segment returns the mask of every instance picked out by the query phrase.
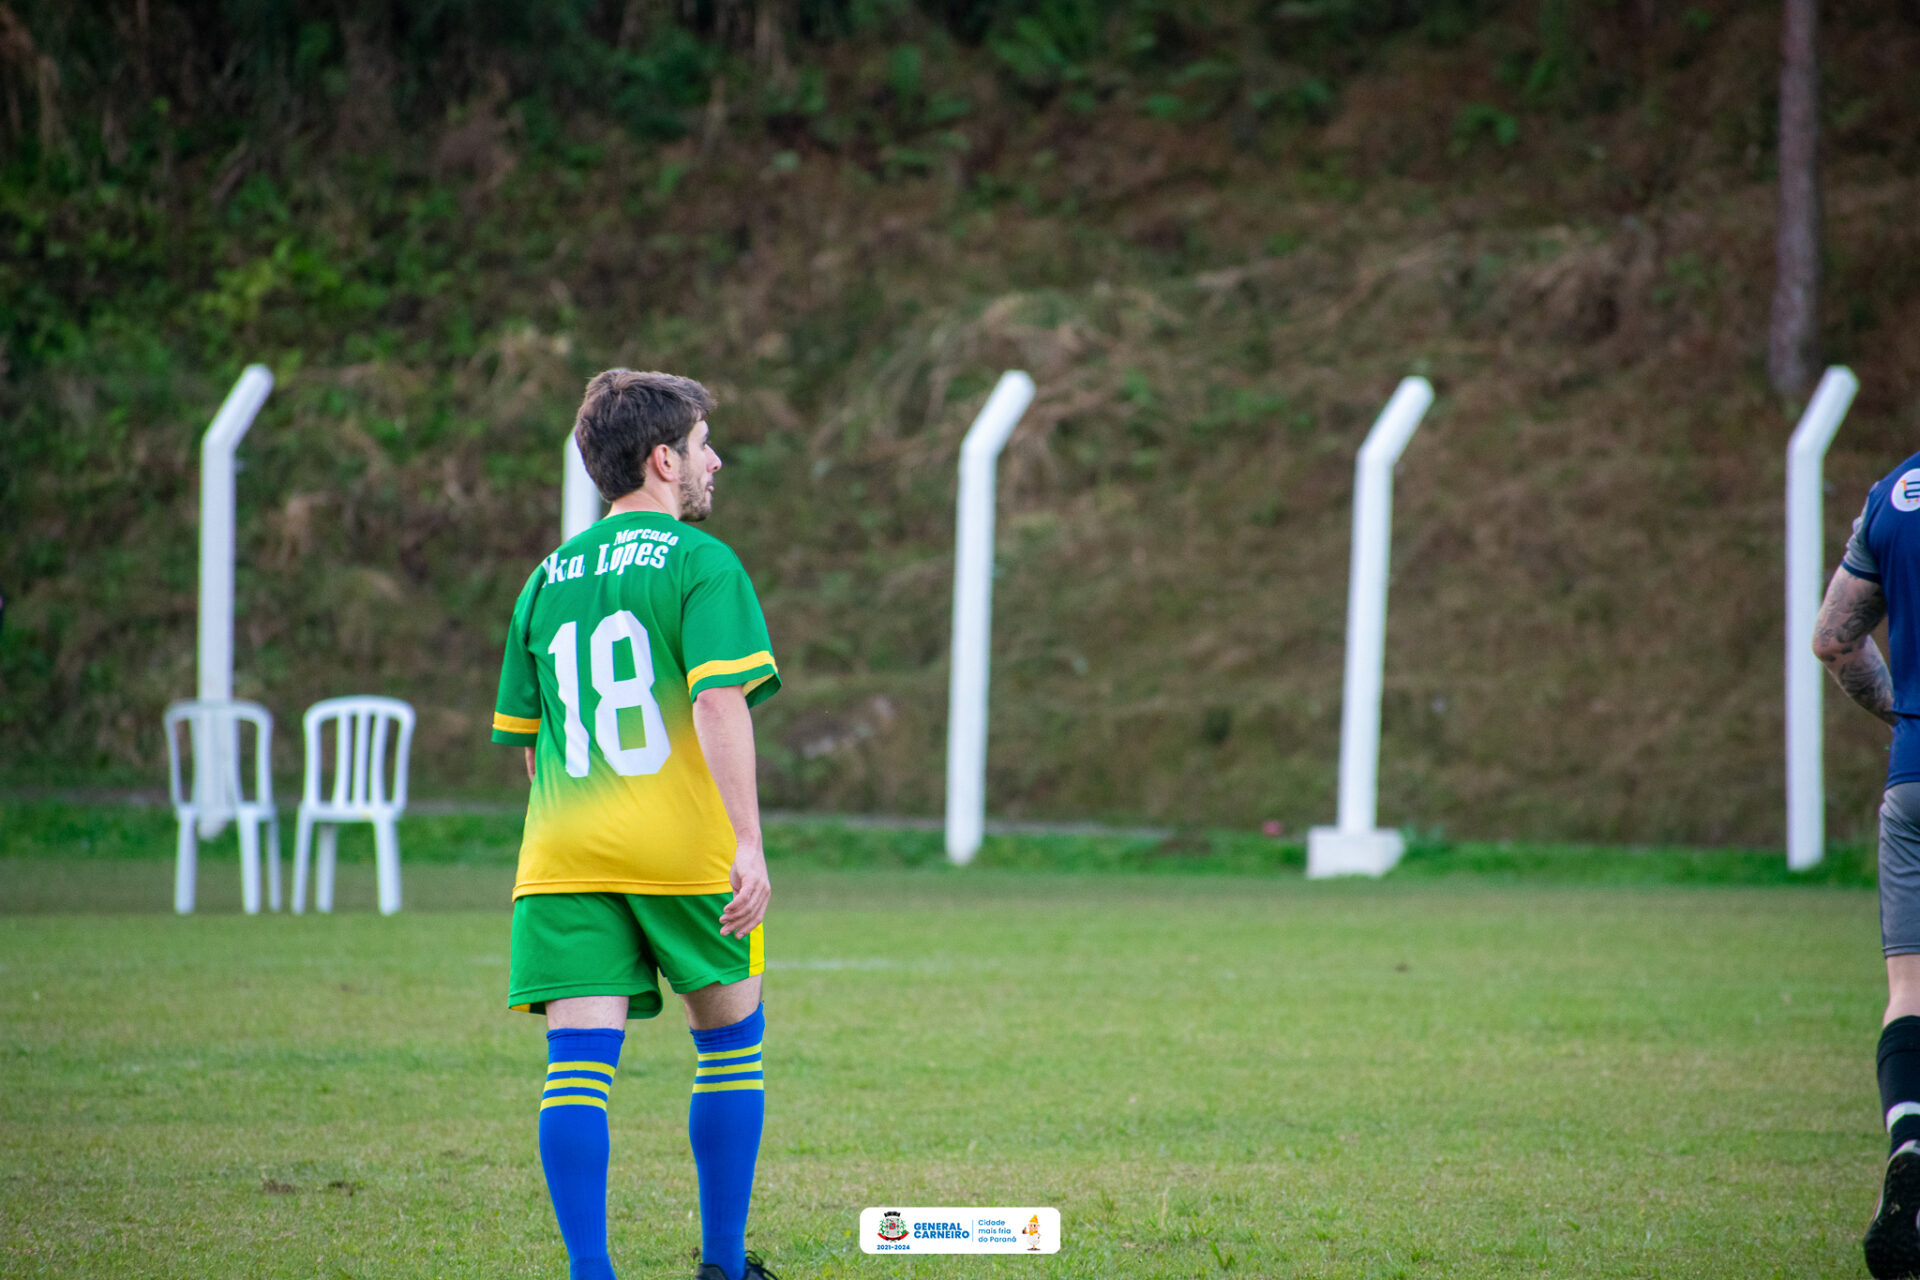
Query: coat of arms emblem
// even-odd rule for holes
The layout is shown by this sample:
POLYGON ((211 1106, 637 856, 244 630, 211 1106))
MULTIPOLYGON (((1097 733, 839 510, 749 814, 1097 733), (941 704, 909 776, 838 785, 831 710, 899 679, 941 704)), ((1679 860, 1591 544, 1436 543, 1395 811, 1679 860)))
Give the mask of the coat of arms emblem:
POLYGON ((909 1230, 900 1211, 890 1210, 882 1214, 878 1234, 881 1239, 889 1241, 897 1241, 908 1237, 909 1230))

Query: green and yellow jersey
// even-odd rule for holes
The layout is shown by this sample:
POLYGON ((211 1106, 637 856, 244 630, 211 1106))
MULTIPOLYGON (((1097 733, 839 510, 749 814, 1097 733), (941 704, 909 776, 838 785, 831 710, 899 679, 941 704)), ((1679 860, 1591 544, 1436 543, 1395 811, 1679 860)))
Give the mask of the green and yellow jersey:
POLYGON ((764 619, 751 583, 735 554, 720 541, 664 513, 638 512, 607 517, 561 546, 535 570, 518 598, 508 638, 493 724, 493 742, 534 747, 536 761, 514 895, 561 893, 703 894, 729 891, 735 836, 693 728, 692 699, 707 688, 742 685, 750 707, 772 695, 781 684, 764 619))

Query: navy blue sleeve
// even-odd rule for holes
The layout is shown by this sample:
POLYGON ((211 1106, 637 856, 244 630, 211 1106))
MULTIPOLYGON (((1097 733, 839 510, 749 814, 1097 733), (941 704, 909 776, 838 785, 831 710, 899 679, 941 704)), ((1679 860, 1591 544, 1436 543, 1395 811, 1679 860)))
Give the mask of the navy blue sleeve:
POLYGON ((1872 500, 1871 494, 1853 523, 1851 535, 1846 545, 1841 565, 1852 576, 1876 583, 1882 581, 1878 561, 1867 541, 1866 530, 1872 500))

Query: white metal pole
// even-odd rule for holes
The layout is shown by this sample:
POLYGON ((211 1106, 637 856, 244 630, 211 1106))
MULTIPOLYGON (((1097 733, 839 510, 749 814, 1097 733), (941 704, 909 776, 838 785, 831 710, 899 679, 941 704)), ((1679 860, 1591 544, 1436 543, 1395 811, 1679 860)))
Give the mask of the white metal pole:
POLYGON ((947 773, 946 852, 955 865, 967 865, 978 851, 983 834, 995 511, 996 459, 1036 392, 1033 382, 1024 371, 1005 371, 962 441, 958 489, 947 773))
POLYGON ((1787 464, 1786 523, 1786 612, 1785 669, 1787 780, 1787 853, 1789 869, 1802 870, 1818 864, 1824 856, 1823 703, 1824 672, 1810 645, 1823 588, 1823 458, 1857 391, 1858 379, 1845 366, 1828 367, 1789 441, 1787 464))
POLYGON ((1313 829, 1309 839, 1309 875, 1382 874, 1398 861, 1401 843, 1397 832, 1376 830, 1377 779, 1389 565, 1393 469, 1432 402, 1434 391, 1425 377, 1404 378, 1371 429, 1356 459, 1340 759, 1337 827, 1313 829))
MULTIPOLYGON (((273 388, 273 375, 264 365, 253 364, 244 369, 204 435, 201 459, 201 534, 197 696, 204 701, 232 699, 235 538, 235 451, 273 388)), ((236 772, 237 729, 232 736, 212 733, 205 716, 193 720, 195 742, 194 797, 202 815, 200 826, 203 837, 218 834, 238 797, 230 795, 236 772)))
POLYGON ((570 540, 602 518, 603 504, 595 486, 583 463, 574 434, 569 432, 564 446, 563 485, 562 541, 570 540))
POLYGON ((1393 469, 1434 396, 1425 378, 1404 378, 1372 429, 1357 456, 1344 688, 1338 826, 1344 833, 1371 831, 1375 826, 1380 709, 1382 697, 1390 543, 1393 469))

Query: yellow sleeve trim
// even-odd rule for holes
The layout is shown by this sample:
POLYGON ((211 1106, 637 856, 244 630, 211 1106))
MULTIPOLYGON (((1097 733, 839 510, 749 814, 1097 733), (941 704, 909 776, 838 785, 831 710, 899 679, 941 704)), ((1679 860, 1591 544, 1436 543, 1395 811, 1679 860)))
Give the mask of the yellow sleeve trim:
POLYGON ((541 722, 539 718, 529 718, 519 717, 496 711, 493 718, 493 730, 519 734, 537 734, 541 722))
POLYGON ((688 687, 690 692, 702 679, 746 671, 762 666, 778 667, 770 651, 761 651, 742 658, 710 661, 700 665, 688 673, 688 687))

